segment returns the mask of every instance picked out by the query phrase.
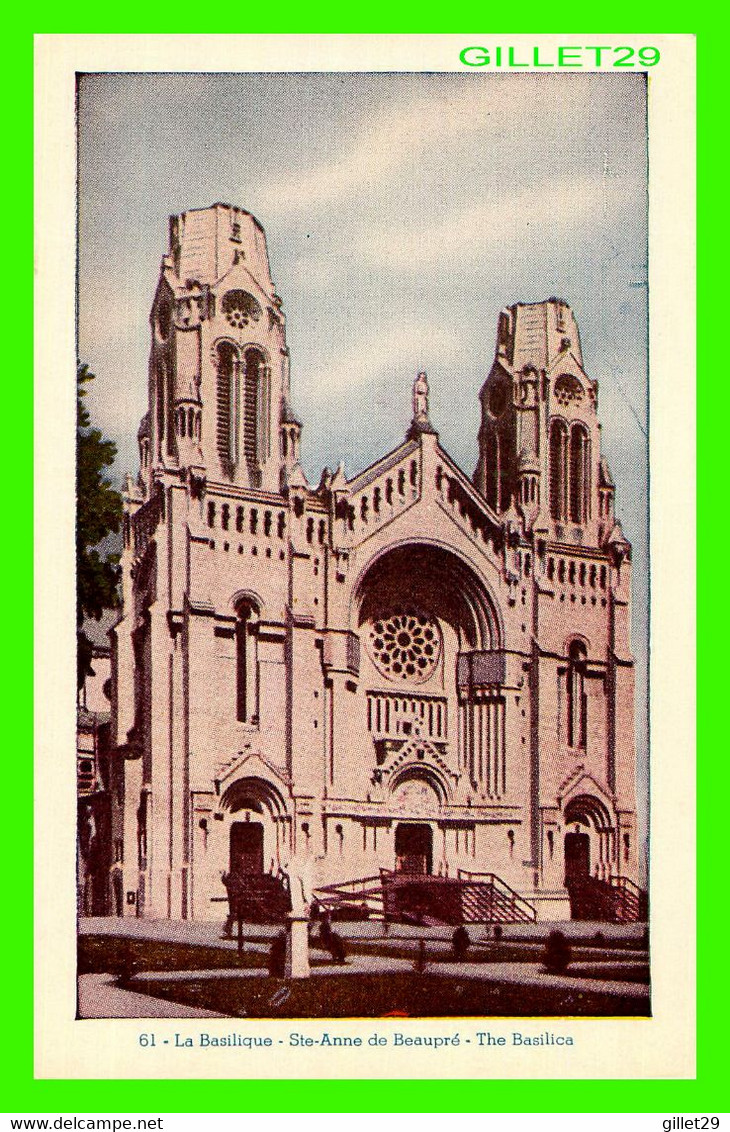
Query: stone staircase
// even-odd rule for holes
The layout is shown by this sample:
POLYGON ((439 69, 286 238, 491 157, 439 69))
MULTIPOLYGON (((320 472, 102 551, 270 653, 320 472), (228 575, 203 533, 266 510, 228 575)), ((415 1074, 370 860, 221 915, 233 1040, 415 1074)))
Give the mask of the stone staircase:
POLYGON ((648 917, 648 900, 647 893, 636 885, 627 877, 617 876, 605 881, 590 877, 576 878, 566 882, 570 900, 572 919, 586 921, 621 922, 645 922, 648 917))

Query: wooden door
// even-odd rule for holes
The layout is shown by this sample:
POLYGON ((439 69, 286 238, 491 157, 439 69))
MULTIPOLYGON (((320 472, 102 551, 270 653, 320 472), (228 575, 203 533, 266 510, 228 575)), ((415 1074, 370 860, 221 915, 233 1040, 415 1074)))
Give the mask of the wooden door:
POLYGON ((230 875, 235 876, 258 874, 263 873, 264 847, 264 832, 263 827, 260 823, 252 822, 235 822, 231 824, 230 837, 230 875))
POLYGON ((565 882, 566 886, 590 877, 590 838, 588 834, 571 832, 566 834, 564 846, 565 850, 565 882))
POLYGON ((406 873, 428 875, 432 870, 432 831, 429 825, 418 823, 401 823, 396 827, 395 838, 396 871, 406 873))

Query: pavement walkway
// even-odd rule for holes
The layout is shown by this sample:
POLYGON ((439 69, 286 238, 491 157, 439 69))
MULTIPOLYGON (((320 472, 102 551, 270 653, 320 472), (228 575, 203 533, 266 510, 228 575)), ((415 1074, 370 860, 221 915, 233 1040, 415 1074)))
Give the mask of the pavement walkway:
POLYGON ((109 974, 84 974, 78 978, 78 1015, 80 1019, 139 1018, 221 1018, 227 1016, 202 1008, 197 1008, 121 988, 116 985, 116 976, 109 974))
MULTIPOLYGON (((591 990, 605 994, 646 1000, 650 994, 648 984, 619 980, 593 980, 567 975, 548 974, 539 963, 430 963, 426 962, 425 974, 452 980, 466 979, 524 986, 538 986, 546 989, 591 990)), ((408 973, 414 970, 414 960, 392 958, 375 955, 355 955, 349 957, 344 965, 326 963, 311 967, 311 976, 315 978, 327 975, 345 974, 350 977, 359 975, 393 973, 408 973)), ((139 972, 130 982, 150 984, 159 981, 185 983, 194 983, 223 978, 240 979, 260 978, 267 973, 265 969, 245 968, 231 968, 187 971, 139 972)))
MULTIPOLYGON (((222 940, 222 918, 215 921, 181 921, 126 917, 85 917, 78 921, 80 934, 103 934, 214 946, 236 946, 236 942, 222 940)), ((501 925, 503 943, 516 941, 535 942, 542 940, 553 930, 560 930, 571 943, 589 939, 600 931, 609 947, 613 941, 631 941, 640 947, 646 928, 644 923, 612 923, 569 921, 552 922, 538 921, 533 923, 513 923, 501 925)), ((439 939, 450 942, 455 928, 447 925, 418 926, 403 924, 384 925, 380 920, 353 921, 338 921, 332 925, 346 939, 400 940, 439 939)), ((243 926, 246 936, 270 940, 282 930, 282 925, 251 924, 243 926)), ((467 929, 474 942, 493 939, 493 924, 467 924, 467 929)))

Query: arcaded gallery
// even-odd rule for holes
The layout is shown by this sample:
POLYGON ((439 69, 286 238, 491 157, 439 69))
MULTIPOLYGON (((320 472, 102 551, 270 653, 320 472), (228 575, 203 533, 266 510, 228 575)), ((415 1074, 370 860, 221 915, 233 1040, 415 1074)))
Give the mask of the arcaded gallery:
POLYGON ((444 452, 430 411, 427 374, 404 374, 391 408, 403 418, 403 442, 348 480, 341 466, 309 484, 299 464, 302 426, 293 411, 283 306, 272 284, 263 227, 244 209, 219 204, 174 216, 150 317, 149 408, 139 427, 140 473, 124 485, 123 609, 112 634, 112 741, 116 771, 111 820, 116 868, 123 874, 124 915, 209 920, 222 916, 223 876, 237 878, 254 919, 281 914, 292 859, 306 863, 319 907, 426 921, 636 919, 639 913, 635 784, 634 667, 630 644, 631 549, 614 515, 614 483, 600 447, 596 381, 584 372, 578 328, 570 307, 558 298, 507 306, 496 315, 496 352, 482 389, 478 464, 471 478, 444 452))

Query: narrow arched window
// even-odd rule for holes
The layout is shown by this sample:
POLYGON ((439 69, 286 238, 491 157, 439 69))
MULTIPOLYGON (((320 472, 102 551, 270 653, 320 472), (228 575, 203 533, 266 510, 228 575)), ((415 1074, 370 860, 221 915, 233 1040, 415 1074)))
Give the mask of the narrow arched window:
POLYGON ((569 660, 567 674, 567 696, 568 726, 567 730, 568 746, 585 750, 587 741, 587 697, 585 689, 585 674, 587 654, 585 645, 579 641, 573 641, 569 648, 569 660))
POLYGON ((166 428, 166 376, 164 364, 160 361, 157 365, 156 370, 156 414, 157 436, 157 455, 162 458, 164 451, 163 444, 166 428))
POLYGON ((583 524, 588 518, 589 464, 589 442, 587 432, 582 425, 575 424, 572 429, 570 440, 570 518, 573 523, 583 524))
POLYGON ((254 465, 261 461, 264 444, 263 427, 261 416, 265 406, 265 358, 260 350, 252 348, 246 351, 245 360, 243 399, 243 441, 244 453, 247 463, 254 465))
POLYGON ((230 343, 224 342, 217 347, 217 373, 216 434, 218 455, 223 465, 228 466, 236 463, 234 415, 235 401, 235 373, 236 351, 230 343))
POLYGON ((236 717, 239 722, 258 723, 257 621, 258 615, 256 609, 251 603, 244 601, 237 607, 237 618, 235 630, 236 648, 236 717))
POLYGON ((550 510, 552 518, 559 521, 566 518, 567 472, 567 454, 568 442, 567 425, 561 419, 553 419, 550 428, 550 510))

